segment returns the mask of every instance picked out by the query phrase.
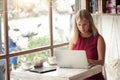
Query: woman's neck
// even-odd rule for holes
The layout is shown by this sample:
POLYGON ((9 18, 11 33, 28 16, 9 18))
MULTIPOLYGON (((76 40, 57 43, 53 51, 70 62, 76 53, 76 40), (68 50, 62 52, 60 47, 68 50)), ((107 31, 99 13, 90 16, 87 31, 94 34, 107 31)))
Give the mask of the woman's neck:
POLYGON ((83 33, 79 34, 82 36, 80 37, 86 37, 84 38, 92 36, 92 33, 88 32, 89 33, 83 33))

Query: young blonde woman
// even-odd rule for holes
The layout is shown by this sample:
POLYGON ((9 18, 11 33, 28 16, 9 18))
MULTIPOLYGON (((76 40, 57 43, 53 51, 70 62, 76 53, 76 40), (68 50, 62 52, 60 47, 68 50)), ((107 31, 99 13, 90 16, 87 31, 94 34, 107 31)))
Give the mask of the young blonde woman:
MULTIPOLYGON (((98 32, 97 28, 96 28, 92 17, 90 13, 86 10, 81 10, 77 12, 75 16, 75 22, 73 28, 73 34, 70 40, 69 45, 69 49, 74 50, 85 50, 86 52, 89 64, 100 65, 104 65, 105 57, 105 42, 103 38, 98 32)), ((102 74, 103 73, 99 73, 99 74, 93 76, 86 79, 83 80, 104 80, 104 78, 102 74)))

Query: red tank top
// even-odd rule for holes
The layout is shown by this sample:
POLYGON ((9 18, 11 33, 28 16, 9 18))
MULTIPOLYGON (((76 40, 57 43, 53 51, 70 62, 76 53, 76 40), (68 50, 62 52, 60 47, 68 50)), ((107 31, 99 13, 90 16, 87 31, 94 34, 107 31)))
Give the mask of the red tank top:
MULTIPOLYGON (((86 52, 87 57, 88 59, 92 59, 97 60, 98 58, 97 46, 97 42, 98 38, 100 35, 95 35, 97 36, 92 36, 85 38, 84 38, 80 36, 77 41, 77 43, 73 46, 73 50, 85 50, 86 52)), ((86 79, 84 80, 104 80, 102 73, 100 73, 98 74, 93 76, 86 79)))
POLYGON ((76 44, 74 45, 73 50, 85 50, 87 55, 88 60, 89 59, 92 59, 97 60, 98 59, 97 46, 97 42, 99 35, 95 36, 91 36, 86 38, 84 38, 80 36, 78 39, 76 44))

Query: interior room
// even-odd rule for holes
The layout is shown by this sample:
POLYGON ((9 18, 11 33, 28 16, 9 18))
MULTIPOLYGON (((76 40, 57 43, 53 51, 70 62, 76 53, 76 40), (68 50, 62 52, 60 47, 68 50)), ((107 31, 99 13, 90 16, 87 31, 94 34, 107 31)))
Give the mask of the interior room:
POLYGON ((119 47, 120 41, 120 36, 119 38, 120 30, 120 25, 119 21, 120 17, 120 1, 118 0, 0 0, 0 80, 48 80, 83 80, 88 77, 92 76, 100 72, 102 72, 104 76, 105 80, 119 80, 120 78, 120 45, 119 47), (51 72, 45 71, 48 73, 43 74, 31 72, 29 71, 34 65, 34 67, 53 66, 57 67, 56 59, 55 54, 55 50, 68 50, 69 42, 71 37, 74 24, 74 18, 77 11, 81 10, 84 9, 88 10, 91 14, 96 27, 97 27, 98 31, 103 37, 105 41, 106 46, 105 55, 105 61, 103 66, 99 65, 87 70, 85 69, 64 70, 58 71, 55 68, 50 70, 51 72))

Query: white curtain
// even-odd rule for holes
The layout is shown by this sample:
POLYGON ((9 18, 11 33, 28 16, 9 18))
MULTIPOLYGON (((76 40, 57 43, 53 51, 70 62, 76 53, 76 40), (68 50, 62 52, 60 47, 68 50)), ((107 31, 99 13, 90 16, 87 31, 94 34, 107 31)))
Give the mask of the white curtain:
POLYGON ((120 23, 119 19, 120 21, 120 16, 114 15, 93 15, 93 18, 96 25, 101 35, 104 37, 106 45, 106 50, 105 63, 105 67, 107 76, 107 80, 119 80, 120 78, 120 55, 119 57, 120 53, 120 35, 119 37, 120 33, 120 23))

